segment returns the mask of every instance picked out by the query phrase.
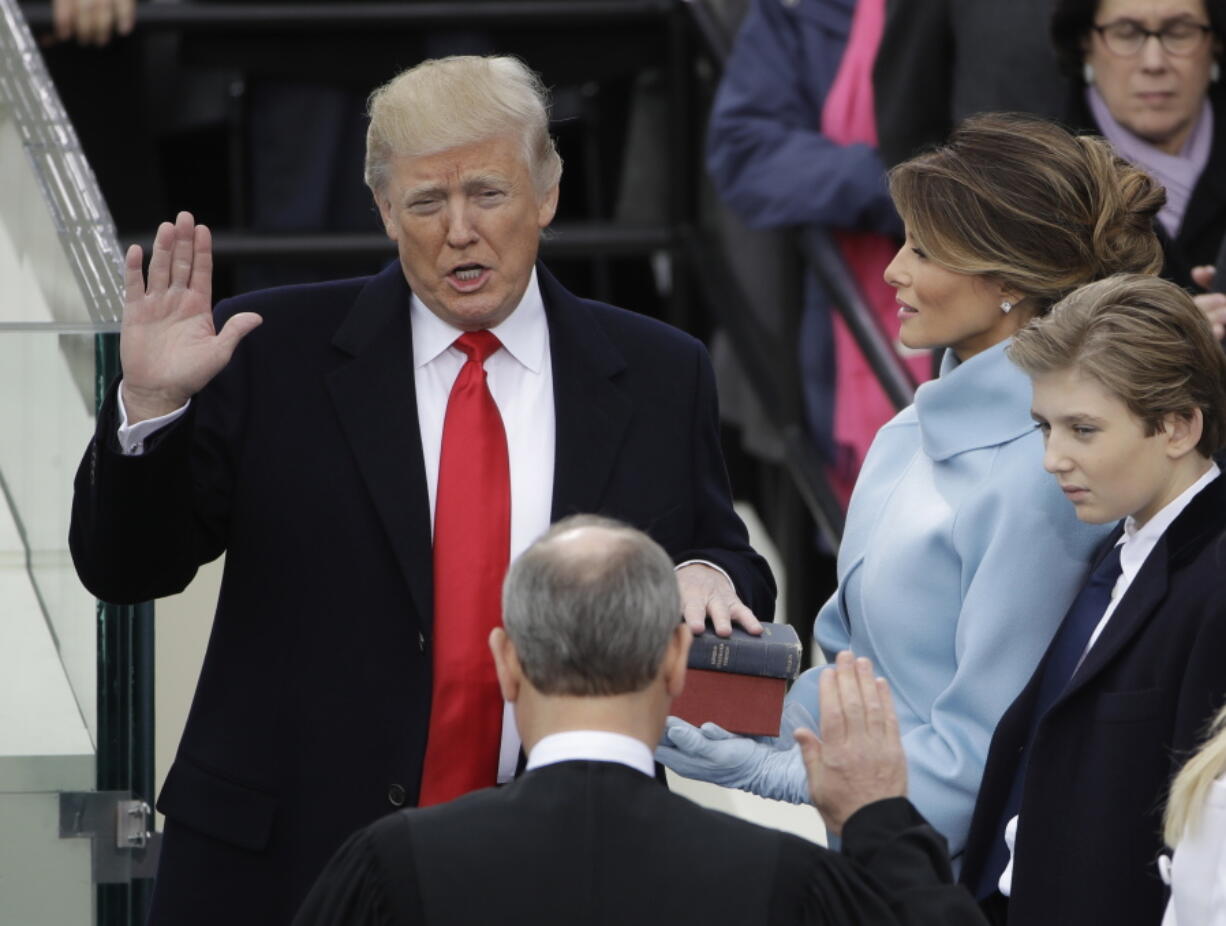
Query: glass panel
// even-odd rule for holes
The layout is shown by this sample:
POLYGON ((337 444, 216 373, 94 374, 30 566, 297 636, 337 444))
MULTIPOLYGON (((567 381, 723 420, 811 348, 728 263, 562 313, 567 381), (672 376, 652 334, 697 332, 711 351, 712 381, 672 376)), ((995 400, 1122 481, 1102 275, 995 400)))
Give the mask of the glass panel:
POLYGON ((76 580, 66 545, 73 475, 94 427, 97 335, 114 327, 121 307, 121 258, 108 213, 14 1, 0 1, 0 211, 0 709, 0 920, 77 926, 94 922, 97 903, 91 872, 91 840, 60 837, 60 792, 95 790, 99 729, 96 601, 76 580))

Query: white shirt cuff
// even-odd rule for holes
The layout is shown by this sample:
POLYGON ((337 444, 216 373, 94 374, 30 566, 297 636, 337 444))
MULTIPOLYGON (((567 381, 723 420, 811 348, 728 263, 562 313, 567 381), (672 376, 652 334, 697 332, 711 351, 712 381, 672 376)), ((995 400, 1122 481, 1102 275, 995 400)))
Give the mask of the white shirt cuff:
POLYGON ((123 383, 121 382, 118 389, 118 404, 120 419, 117 435, 122 454, 126 456, 139 456, 143 454, 145 441, 155 433, 180 418, 186 411, 190 404, 190 398, 183 406, 165 415, 145 420, 129 425, 123 393, 123 383))

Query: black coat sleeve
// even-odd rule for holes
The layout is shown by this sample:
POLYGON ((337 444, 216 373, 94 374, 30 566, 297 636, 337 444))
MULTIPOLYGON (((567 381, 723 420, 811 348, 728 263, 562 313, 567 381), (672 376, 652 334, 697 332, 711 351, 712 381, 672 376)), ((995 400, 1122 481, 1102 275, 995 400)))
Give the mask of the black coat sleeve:
POLYGON ((844 827, 842 855, 799 841, 799 850, 785 853, 770 919, 772 923, 840 924, 844 923, 899 924, 903 926, 987 926, 987 922, 971 894, 953 881, 946 843, 905 798, 897 798, 871 803, 852 816, 844 827), (787 885, 794 880, 805 885, 796 903, 786 904, 785 899, 796 894, 787 885))
POLYGON ((707 352, 700 346, 696 351, 695 398, 691 440, 694 476, 691 487, 694 494, 693 507, 696 513, 695 546, 673 554, 678 563, 693 559, 707 560, 717 565, 729 575, 740 598, 760 620, 770 621, 774 614, 776 590, 774 579, 765 560, 750 546, 746 528, 734 509, 719 436, 719 416, 714 375, 707 352))
MULTIPOLYGON (((125 456, 118 445, 117 432, 119 419, 118 380, 111 387, 98 414, 96 429, 76 474, 68 545, 81 582, 99 599, 117 603, 134 603, 177 593, 190 583, 199 565, 217 557, 224 550, 225 523, 224 504, 214 505, 211 512, 202 497, 218 498, 224 469, 200 456, 193 462, 193 442, 197 429, 199 398, 193 400, 184 416, 151 436, 142 455, 125 456)), ((225 455, 216 443, 211 453, 225 455)))

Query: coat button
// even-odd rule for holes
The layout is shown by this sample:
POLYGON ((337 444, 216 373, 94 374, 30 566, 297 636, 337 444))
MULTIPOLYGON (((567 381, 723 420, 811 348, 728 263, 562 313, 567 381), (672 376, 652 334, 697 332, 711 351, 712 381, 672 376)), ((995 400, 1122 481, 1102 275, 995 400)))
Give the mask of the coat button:
POLYGON ((404 787, 399 784, 393 784, 388 788, 387 797, 390 804, 396 807, 400 807, 404 805, 406 801, 406 792, 404 787))

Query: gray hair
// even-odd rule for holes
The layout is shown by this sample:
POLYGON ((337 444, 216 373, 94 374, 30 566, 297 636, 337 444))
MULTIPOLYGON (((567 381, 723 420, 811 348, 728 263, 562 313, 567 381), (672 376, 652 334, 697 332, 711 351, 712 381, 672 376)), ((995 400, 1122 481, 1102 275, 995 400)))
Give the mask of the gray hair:
POLYGON ((538 76, 519 60, 509 56, 452 56, 423 62, 403 72, 373 92, 369 100, 365 183, 378 196, 388 181, 391 158, 424 156, 497 137, 516 136, 521 140, 524 161, 532 173, 538 195, 542 195, 558 184, 563 166, 548 129, 549 94, 538 76))
POLYGON ((550 695, 601 696, 624 694, 642 690, 656 677, 670 639, 680 622, 680 597, 672 561, 662 548, 644 533, 615 520, 589 515, 576 515, 560 521, 514 561, 503 586, 503 622, 515 647, 525 676, 539 692, 550 695))

